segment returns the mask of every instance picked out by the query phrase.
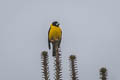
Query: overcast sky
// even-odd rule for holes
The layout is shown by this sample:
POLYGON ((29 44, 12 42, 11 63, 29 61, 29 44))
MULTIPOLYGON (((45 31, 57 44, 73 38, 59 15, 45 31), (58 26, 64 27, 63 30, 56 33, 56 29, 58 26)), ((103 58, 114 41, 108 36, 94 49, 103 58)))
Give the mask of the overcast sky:
POLYGON ((52 21, 56 20, 60 22, 63 33, 63 37, 61 45, 62 56, 63 78, 65 80, 69 80, 69 64, 68 57, 72 54, 77 55, 77 61, 79 73, 79 80, 99 80, 99 69, 102 67, 106 67, 108 70, 108 80, 120 80, 120 43, 120 0, 0 0, 0 80, 41 80, 41 66, 40 57, 41 59, 40 53, 44 50, 49 51, 49 59, 51 75, 51 80, 53 76, 53 59, 51 51, 48 50, 47 36, 49 27, 52 21))

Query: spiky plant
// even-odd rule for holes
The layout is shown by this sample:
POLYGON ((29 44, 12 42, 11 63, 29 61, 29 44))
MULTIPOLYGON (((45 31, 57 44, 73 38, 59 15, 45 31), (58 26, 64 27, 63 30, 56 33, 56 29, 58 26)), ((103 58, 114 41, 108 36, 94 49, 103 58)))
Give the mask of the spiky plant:
POLYGON ((107 80, 107 69, 104 67, 103 66, 100 70, 100 79, 103 80, 107 80))
POLYGON ((48 55, 47 51, 43 51, 41 55, 42 70, 43 76, 42 78, 45 80, 50 80, 49 77, 49 72, 48 59, 48 55))
POLYGON ((69 58, 70 62, 70 67, 71 75, 70 75, 72 79, 73 80, 78 80, 77 74, 78 70, 77 70, 76 57, 75 55, 71 55, 69 58))
POLYGON ((56 51, 55 62, 54 61, 55 71, 55 80, 62 80, 62 76, 61 65, 61 55, 58 49, 58 45, 57 47, 58 43, 58 41, 55 42, 56 46, 55 47, 56 51))

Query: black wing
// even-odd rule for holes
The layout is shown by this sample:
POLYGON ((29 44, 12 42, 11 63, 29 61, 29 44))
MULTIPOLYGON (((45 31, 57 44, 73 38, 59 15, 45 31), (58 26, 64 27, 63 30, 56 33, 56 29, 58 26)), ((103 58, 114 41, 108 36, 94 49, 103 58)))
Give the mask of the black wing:
POLYGON ((50 26, 48 33, 48 48, 51 49, 49 37, 49 33, 51 28, 50 26))

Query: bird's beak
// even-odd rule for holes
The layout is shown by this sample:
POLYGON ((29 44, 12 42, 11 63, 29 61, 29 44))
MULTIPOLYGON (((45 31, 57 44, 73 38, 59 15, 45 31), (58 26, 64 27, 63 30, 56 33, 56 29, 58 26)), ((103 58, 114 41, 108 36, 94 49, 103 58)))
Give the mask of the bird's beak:
POLYGON ((57 23, 58 26, 61 24, 57 23))
POLYGON ((59 23, 58 26, 60 25, 59 23))

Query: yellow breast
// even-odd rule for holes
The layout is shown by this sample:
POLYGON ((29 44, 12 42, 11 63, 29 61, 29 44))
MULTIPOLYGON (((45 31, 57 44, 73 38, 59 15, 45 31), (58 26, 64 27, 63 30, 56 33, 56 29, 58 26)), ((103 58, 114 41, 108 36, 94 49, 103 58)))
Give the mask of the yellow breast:
POLYGON ((61 29, 60 27, 52 26, 51 27, 49 34, 49 40, 57 40, 55 39, 60 40, 61 38, 61 34, 62 36, 61 29))

